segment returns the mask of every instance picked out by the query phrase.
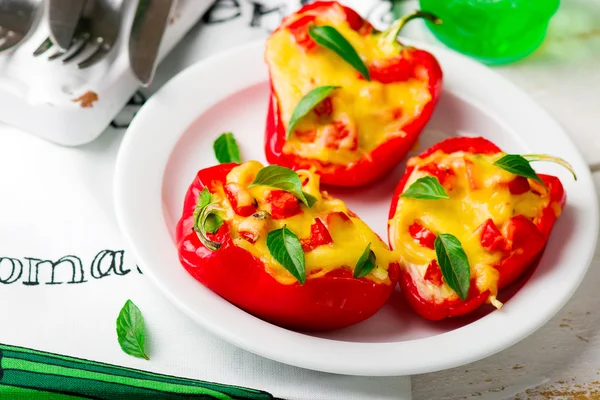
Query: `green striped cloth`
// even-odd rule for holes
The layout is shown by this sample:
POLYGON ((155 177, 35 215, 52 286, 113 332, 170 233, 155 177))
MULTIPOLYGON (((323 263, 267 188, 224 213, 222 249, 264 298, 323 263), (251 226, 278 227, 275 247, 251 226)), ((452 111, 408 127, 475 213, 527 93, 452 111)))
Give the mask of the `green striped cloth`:
POLYGON ((267 400, 274 398, 268 393, 257 390, 159 374, 71 357, 18 347, 0 344, 0 400, 18 399, 53 400, 94 399, 116 400, 131 399, 220 399, 224 400, 237 399, 267 400))

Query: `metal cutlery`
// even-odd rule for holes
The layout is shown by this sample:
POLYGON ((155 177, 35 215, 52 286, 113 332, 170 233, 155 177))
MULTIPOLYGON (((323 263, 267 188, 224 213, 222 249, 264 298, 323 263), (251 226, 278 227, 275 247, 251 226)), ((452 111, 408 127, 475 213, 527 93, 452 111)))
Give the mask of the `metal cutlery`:
MULTIPOLYGON (((53 60, 61 58, 64 64, 78 58, 80 54, 88 53, 86 58, 82 60, 78 63, 78 67, 82 69, 90 67, 103 59, 112 49, 117 40, 120 28, 124 0, 88 0, 75 30, 74 36, 67 50, 59 50, 48 58, 48 60, 53 60)), ((33 55, 38 56, 44 53, 51 48, 54 44, 51 38, 47 38, 35 51, 33 55)))
POLYGON ((53 44, 63 51, 67 51, 71 46, 82 13, 86 4, 86 0, 46 0, 46 8, 48 16, 50 35, 53 44))
POLYGON ((38 12, 42 7, 42 0, 0 0, 0 51, 4 51, 13 47, 23 40, 28 33, 32 28, 38 16, 38 12))
POLYGON ((155 70, 157 57, 160 46, 167 24, 173 1, 171 0, 139 0, 132 27, 129 42, 129 59, 131 68, 136 76, 144 86, 149 85, 153 78, 155 70))

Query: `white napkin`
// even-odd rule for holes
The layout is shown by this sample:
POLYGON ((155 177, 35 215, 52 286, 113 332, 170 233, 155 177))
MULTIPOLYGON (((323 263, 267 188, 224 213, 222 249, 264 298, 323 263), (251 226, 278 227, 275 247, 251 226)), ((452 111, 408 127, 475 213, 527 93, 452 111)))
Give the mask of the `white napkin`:
MULTIPOLYGON (((171 305, 143 275, 124 245, 115 220, 112 199, 112 182, 115 158, 124 130, 109 128, 98 140, 79 148, 60 147, 0 123, 0 305, 0 343, 22 346, 162 373, 261 389, 285 399, 410 399, 410 380, 406 378, 360 378, 320 373, 288 366, 262 358, 235 347, 206 332, 171 305), (133 358, 123 353, 117 343, 115 321, 120 309, 128 298, 137 304, 145 317, 150 361, 133 358)), ((243 42, 264 37, 293 6, 276 10, 277 1, 252 2, 243 0, 220 1, 209 17, 213 20, 241 14, 227 22, 213 23, 194 29, 166 60, 157 74, 156 83, 150 93, 163 81, 194 61, 243 42)), ((358 11, 365 12, 365 8, 383 7, 383 2, 355 0, 358 11)), ((127 114, 118 118, 121 124, 127 114)))

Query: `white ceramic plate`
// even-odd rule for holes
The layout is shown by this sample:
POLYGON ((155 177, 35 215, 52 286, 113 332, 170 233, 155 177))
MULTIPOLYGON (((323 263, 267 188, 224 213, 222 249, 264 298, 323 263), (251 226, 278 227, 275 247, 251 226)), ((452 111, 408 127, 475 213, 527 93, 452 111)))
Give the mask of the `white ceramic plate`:
MULTIPOLYGON (((488 138, 508 152, 522 153, 529 152, 553 154, 569 160, 579 175, 576 183, 565 169, 541 162, 535 168, 561 177, 568 195, 567 205, 553 232, 545 253, 525 286, 510 298, 502 309, 488 314, 433 323, 416 316, 404 303, 399 293, 394 293, 389 303, 371 319, 347 329, 323 334, 304 334, 280 328, 253 317, 224 300, 193 279, 180 265, 174 241, 175 225, 181 213, 184 195, 197 170, 216 164, 212 149, 213 140, 222 132, 233 131, 238 140, 244 158, 264 161, 263 138, 268 98, 267 69, 263 61, 263 41, 224 53, 189 68, 174 78, 149 100, 136 116, 125 137, 117 161, 115 183, 115 204, 121 229, 144 272, 171 301, 202 326, 233 344, 260 355, 288 364, 326 372, 361 375, 407 375, 449 368, 477 360, 506 348, 535 331, 561 308, 577 288, 591 261, 598 231, 598 207, 591 175, 584 161, 563 130, 538 106, 516 87, 481 65, 448 50, 417 44, 436 55, 445 73, 444 92, 434 116, 420 139, 419 151, 450 135, 480 135, 488 138)), ((383 237, 387 237, 386 222, 392 190, 403 170, 401 165, 394 173, 377 185, 354 191, 332 191, 383 237)))

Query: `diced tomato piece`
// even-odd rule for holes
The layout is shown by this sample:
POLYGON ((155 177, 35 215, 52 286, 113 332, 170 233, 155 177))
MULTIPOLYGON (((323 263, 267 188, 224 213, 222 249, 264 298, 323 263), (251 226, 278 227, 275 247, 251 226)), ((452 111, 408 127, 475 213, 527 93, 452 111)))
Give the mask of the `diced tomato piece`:
POLYGON ((325 146, 328 148, 337 149, 356 150, 358 147, 358 138, 356 130, 351 128, 345 123, 341 121, 333 121, 331 125, 327 126, 323 133, 325 141, 325 146))
POLYGON ((239 235, 247 241, 253 244, 258 240, 258 236, 253 233, 254 232, 246 231, 238 231, 239 235))
POLYGON ((251 215, 256 212, 257 208, 257 204, 256 200, 252 197, 248 191, 242 188, 237 184, 233 183, 229 183, 224 186, 224 190, 227 197, 235 213, 238 215, 246 217, 251 215))
POLYGON ((530 190, 530 185, 527 178, 520 176, 518 176, 510 182, 508 183, 508 187, 510 191, 510 193, 514 195, 518 195, 523 194, 530 190))
POLYGON ((296 137, 299 141, 307 143, 311 143, 314 142, 317 136, 317 131, 315 130, 303 131, 295 130, 294 133, 296 137))
POLYGON ((302 211, 300 207, 299 201, 295 196, 288 192, 281 190, 273 190, 268 195, 265 201, 271 205, 271 215, 273 219, 285 219, 300 214, 302 211))
POLYGON ((491 218, 485 221, 481 228, 481 235, 480 240, 483 247, 489 251, 505 251, 509 250, 509 246, 507 241, 502 235, 500 231, 491 218))
POLYGON ((443 282, 442 272, 436 260, 432 260, 428 266, 426 272, 423 279, 432 283, 437 286, 441 286, 443 282))
POLYGON ((426 172, 431 175, 437 178, 442 187, 449 177, 455 175, 454 171, 452 169, 445 167, 441 167, 435 163, 430 163, 425 165, 419 166, 419 170, 426 172))
POLYGON ((422 246, 427 248, 434 249, 434 243, 437 236, 429 230, 418 223, 415 222, 409 226, 409 232, 412 237, 422 246))
POLYGON ((316 42, 309 36, 308 29, 309 25, 315 21, 317 15, 304 15, 297 20, 292 23, 287 27, 294 37, 296 42, 300 47, 306 51, 309 51, 316 47, 316 42))
POLYGON ((401 108, 397 107, 391 110, 391 114, 392 120, 396 120, 401 118, 403 114, 403 110, 401 108))
POLYGON ((326 227, 319 218, 316 218, 314 224, 311 225, 311 229, 310 236, 306 238, 300 240, 302 247, 305 252, 309 252, 316 248, 320 246, 329 244, 333 242, 332 238, 329 232, 326 227))
POLYGON ((313 108, 313 110, 318 117, 323 117, 330 116, 333 112, 333 105, 331 97, 327 97, 323 100, 313 108))

